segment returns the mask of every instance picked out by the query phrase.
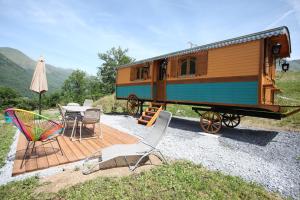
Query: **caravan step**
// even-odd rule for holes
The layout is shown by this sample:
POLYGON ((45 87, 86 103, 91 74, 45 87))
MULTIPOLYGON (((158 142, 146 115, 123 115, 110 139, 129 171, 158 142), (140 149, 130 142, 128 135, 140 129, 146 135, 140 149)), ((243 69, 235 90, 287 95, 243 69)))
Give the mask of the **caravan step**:
POLYGON ((165 105, 166 104, 161 103, 157 103, 153 102, 151 103, 151 107, 157 107, 158 108, 165 105))
POLYGON ((142 119, 138 119, 138 123, 140 124, 147 125, 148 121, 142 119))
POLYGON ((144 115, 140 117, 143 118, 141 119, 148 121, 150 121, 152 117, 153 116, 144 115))
POLYGON ((155 115, 156 112, 150 111, 146 111, 146 113, 145 111, 146 115, 151 116, 155 115))
POLYGON ((155 112, 160 108, 158 107, 148 107, 148 110, 151 111, 155 111, 155 112))
POLYGON ((141 117, 138 120, 138 124, 140 124, 148 126, 152 126, 155 122, 158 116, 160 111, 163 109, 164 105, 165 104, 155 103, 151 103, 151 105, 143 112, 141 117))

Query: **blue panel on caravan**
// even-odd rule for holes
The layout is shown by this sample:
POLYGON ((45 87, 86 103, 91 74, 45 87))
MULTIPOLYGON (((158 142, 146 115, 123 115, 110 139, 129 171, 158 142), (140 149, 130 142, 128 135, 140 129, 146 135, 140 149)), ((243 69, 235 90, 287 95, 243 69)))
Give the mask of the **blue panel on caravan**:
POLYGON ((129 95, 134 94, 140 99, 152 99, 151 90, 151 85, 149 84, 145 85, 141 85, 125 86, 117 86, 116 89, 116 94, 117 98, 127 98, 129 95))
POLYGON ((167 100, 170 101, 201 102, 218 103, 226 104, 258 105, 258 81, 252 81, 250 82, 229 82, 207 83, 175 84, 167 83, 167 100))

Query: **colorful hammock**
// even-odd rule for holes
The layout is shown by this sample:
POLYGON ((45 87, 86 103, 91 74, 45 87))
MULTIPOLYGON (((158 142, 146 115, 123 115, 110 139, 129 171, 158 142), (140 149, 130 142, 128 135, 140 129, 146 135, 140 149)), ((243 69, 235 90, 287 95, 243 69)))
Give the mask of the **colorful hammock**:
POLYGON ((20 109, 10 108, 5 110, 5 117, 7 122, 12 122, 24 135, 28 141, 44 141, 50 139, 59 135, 63 129, 62 125, 51 120, 44 116, 37 114, 33 112, 20 109))

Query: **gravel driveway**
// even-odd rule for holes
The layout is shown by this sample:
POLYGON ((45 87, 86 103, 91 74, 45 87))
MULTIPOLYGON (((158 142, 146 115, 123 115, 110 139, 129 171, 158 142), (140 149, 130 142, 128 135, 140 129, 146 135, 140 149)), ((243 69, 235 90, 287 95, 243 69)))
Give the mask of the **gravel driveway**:
MULTIPOLYGON (((212 170, 218 170, 224 173, 241 177, 246 180, 256 182, 261 184, 270 191, 277 191, 285 196, 289 196, 295 199, 300 199, 300 133, 296 133, 280 132, 239 127, 235 129, 223 128, 220 135, 212 135, 201 132, 198 119, 173 117, 167 134, 160 143, 158 147, 165 155, 171 159, 185 159, 204 166, 212 170)), ((150 129, 138 124, 135 118, 124 115, 102 115, 102 122, 120 130, 143 137, 150 129)))

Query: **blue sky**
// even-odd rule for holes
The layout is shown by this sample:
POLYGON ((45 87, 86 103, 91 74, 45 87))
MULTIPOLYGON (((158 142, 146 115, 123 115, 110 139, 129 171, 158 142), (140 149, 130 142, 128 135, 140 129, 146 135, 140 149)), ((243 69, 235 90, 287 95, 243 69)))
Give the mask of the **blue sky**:
POLYGON ((300 0, 279 0, 225 1, 187 0, 183 1, 169 0, 161 1, 157 0, 141 1, 128 0, 124 1, 120 0, 103 1, 97 0, 80 1, 66 0, 38 0, 34 1, 28 0, 0 0, 0 46, 10 47, 18 49, 34 59, 38 59, 39 55, 44 55, 47 63, 66 68, 78 68, 84 70, 90 74, 96 74, 97 68, 101 63, 97 56, 97 52, 105 52, 113 46, 120 46, 129 49, 129 55, 137 59, 137 60, 187 48, 190 46, 188 42, 201 45, 263 30, 283 25, 288 26, 291 34, 292 48, 292 59, 300 59, 300 0))

